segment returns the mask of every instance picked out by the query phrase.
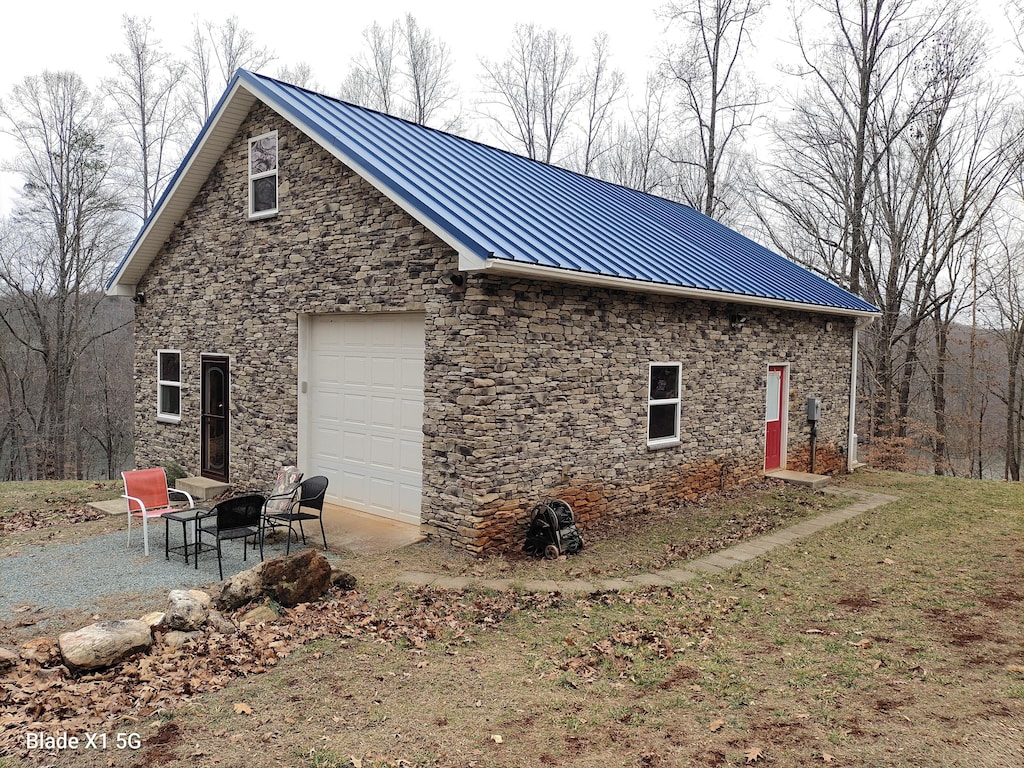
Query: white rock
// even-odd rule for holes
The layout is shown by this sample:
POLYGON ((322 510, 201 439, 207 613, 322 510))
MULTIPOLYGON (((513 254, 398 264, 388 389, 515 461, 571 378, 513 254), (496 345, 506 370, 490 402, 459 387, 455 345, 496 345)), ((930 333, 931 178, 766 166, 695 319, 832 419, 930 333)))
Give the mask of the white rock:
POLYGON ((58 639, 61 654, 66 665, 73 670, 88 670, 110 667, 140 652, 148 651, 152 644, 151 627, 141 620, 102 621, 71 632, 61 634, 58 639))
POLYGON ((172 630, 193 631, 201 629, 207 621, 211 600, 208 594, 200 590, 172 590, 168 596, 168 603, 163 622, 172 630))

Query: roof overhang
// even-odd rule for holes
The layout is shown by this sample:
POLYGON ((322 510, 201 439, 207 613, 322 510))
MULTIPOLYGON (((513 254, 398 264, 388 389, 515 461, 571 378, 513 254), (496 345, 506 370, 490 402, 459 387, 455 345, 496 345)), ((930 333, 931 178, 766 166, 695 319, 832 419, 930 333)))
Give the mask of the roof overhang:
POLYGON ((386 175, 345 150, 278 99, 275 93, 249 72, 239 70, 138 235, 107 284, 107 295, 134 297, 138 283, 185 215, 223 153, 234 138, 255 102, 261 101, 312 139, 451 247, 458 255, 458 267, 461 271, 490 273, 529 279, 562 282, 608 289, 665 295, 689 299, 740 304, 840 316, 873 318, 881 313, 819 304, 795 302, 747 294, 741 294, 593 273, 516 261, 487 253, 482 245, 437 217, 389 180, 386 175))
POLYGON ((794 302, 746 294, 740 294, 576 271, 554 267, 519 262, 498 258, 475 260, 460 258, 460 270, 537 280, 555 281, 606 289, 657 294, 686 299, 764 307, 792 311, 802 311, 811 313, 860 318, 871 321, 882 313, 816 304, 794 302))

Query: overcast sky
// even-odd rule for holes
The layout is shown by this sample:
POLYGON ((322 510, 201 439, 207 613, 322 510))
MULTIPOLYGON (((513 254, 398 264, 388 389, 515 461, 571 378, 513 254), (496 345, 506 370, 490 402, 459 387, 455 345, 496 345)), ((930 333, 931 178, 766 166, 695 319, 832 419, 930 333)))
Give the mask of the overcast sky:
MULTIPOLYGON (((242 27, 254 33, 257 42, 275 52, 278 58, 265 72, 273 75, 279 66, 308 62, 320 87, 335 92, 362 42, 362 31, 375 20, 385 24, 411 11, 420 23, 449 45, 458 68, 457 80, 465 92, 475 87, 478 57, 503 58, 515 22, 534 22, 570 33, 581 55, 596 32, 608 31, 617 66, 641 84, 663 26, 654 13, 664 0, 634 0, 628 3, 562 2, 547 0, 518 0, 514 3, 485 5, 433 0, 372 0, 368 2, 310 3, 303 0, 282 3, 179 0, 166 3, 130 3, 123 0, 99 0, 91 3, 37 0, 10 3, 4 14, 4 43, 0 48, 0 99, 6 96, 14 84, 45 69, 77 71, 91 87, 110 73, 109 56, 123 50, 121 19, 125 13, 149 18, 165 50, 181 55, 196 17, 217 24, 236 14, 242 27)), ((0 214, 8 212, 10 175, 0 177, 0 214)), ((10 143, 0 136, 0 158, 10 155, 10 143)))
MULTIPOLYGON (((416 19, 450 47, 457 67, 456 80, 465 94, 476 88, 479 57, 504 58, 515 22, 532 22, 571 34, 581 59, 587 54, 592 37, 603 30, 609 34, 614 65, 626 73, 632 90, 638 94, 664 34, 664 22, 656 12, 667 4, 664 0, 631 0, 613 3, 578 0, 518 0, 512 3, 476 4, 439 0, 378 0, 315 4, 301 0, 281 3, 180 0, 164 3, 142 4, 116 0, 96 0, 92 3, 64 0, 23 0, 8 5, 4 15, 4 43, 0 48, 0 99, 6 96, 17 81, 45 70, 75 70, 91 88, 111 72, 109 55, 123 51, 122 16, 127 13, 148 18, 167 52, 182 55, 195 18, 220 23, 232 15, 238 16, 242 27, 252 32, 258 43, 274 51, 278 58, 264 73, 274 74, 279 66, 309 63, 317 83, 328 92, 336 92, 354 52, 360 50, 363 30, 375 20, 386 23, 411 11, 416 19)), ((755 40, 761 52, 756 76, 770 80, 775 62, 787 52, 782 40, 789 36, 788 0, 772 0, 755 40)), ((9 211, 11 176, 0 174, 0 215, 9 211)), ((0 159, 10 156, 10 142, 0 135, 0 159)), ((982 4, 1001 6, 1001 0, 982 0, 982 4)))

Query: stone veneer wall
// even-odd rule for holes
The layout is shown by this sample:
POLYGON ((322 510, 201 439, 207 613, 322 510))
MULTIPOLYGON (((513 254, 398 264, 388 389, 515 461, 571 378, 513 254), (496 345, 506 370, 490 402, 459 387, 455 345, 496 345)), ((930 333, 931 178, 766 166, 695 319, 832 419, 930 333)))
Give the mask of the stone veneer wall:
POLYGON ((257 104, 212 172, 184 219, 137 287, 146 294, 146 305, 136 309, 136 461, 139 466, 160 465, 173 458, 192 474, 200 473, 200 363, 203 353, 231 356, 230 450, 230 482, 234 490, 267 487, 281 465, 297 462, 298 314, 303 313, 422 311, 437 315, 437 285, 456 268, 456 255, 451 249, 298 130, 264 105, 257 104), (247 139, 272 130, 279 130, 279 214, 271 218, 248 221, 247 139), (182 423, 156 423, 156 352, 159 348, 182 350, 182 423))
POLYGON ((809 434, 802 404, 808 394, 823 397, 817 456, 817 471, 840 471, 844 466, 852 322, 825 317, 745 307, 749 320, 739 332, 730 330, 725 305, 471 274, 461 289, 447 281, 458 261, 451 249, 267 107, 257 104, 139 287, 148 300, 136 313, 136 456, 139 467, 177 460, 190 472, 199 473, 199 367, 203 353, 231 356, 231 483, 236 490, 267 485, 281 465, 297 461, 298 314, 302 313, 417 311, 426 313, 422 521, 431 537, 474 551, 520 546, 531 506, 546 494, 568 499, 583 525, 704 494, 760 477, 763 458, 764 386, 768 364, 790 362, 789 469, 806 469, 809 434), (646 448, 648 362, 683 362, 683 439, 679 446, 652 451, 646 448), (257 221, 247 220, 246 138, 279 130, 279 216, 257 221), (182 350, 182 423, 161 425, 155 421, 156 349, 182 350))
POLYGON ((821 396, 824 410, 818 429, 816 471, 844 471, 853 321, 747 307, 748 322, 739 330, 730 330, 726 305, 549 283, 471 276, 462 299, 443 306, 438 323, 449 328, 449 343, 465 342, 467 355, 460 366, 445 369, 427 364, 428 408, 439 413, 425 443, 424 521, 438 538, 475 550, 520 547, 532 505, 548 494, 567 500, 584 526, 596 524, 604 517, 635 514, 648 507, 690 500, 760 477, 763 470, 765 385, 768 364, 790 362, 788 469, 809 470, 809 426, 804 415, 806 396, 821 396), (679 445, 650 451, 646 445, 649 362, 682 362, 682 439, 679 445))

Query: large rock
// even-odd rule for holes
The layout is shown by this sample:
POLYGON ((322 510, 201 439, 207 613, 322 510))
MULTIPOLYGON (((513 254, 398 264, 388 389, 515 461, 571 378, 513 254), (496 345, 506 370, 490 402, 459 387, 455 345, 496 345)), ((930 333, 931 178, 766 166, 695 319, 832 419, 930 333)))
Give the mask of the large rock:
POLYGON ((214 603, 223 611, 233 611, 264 595, 270 596, 281 605, 291 607, 300 603, 318 600, 333 584, 343 589, 354 589, 356 581, 354 576, 331 567, 326 558, 317 550, 305 550, 295 555, 266 561, 225 581, 214 603))
POLYGON ((168 603, 164 618, 164 622, 170 629, 188 632, 199 630, 204 626, 208 618, 211 601, 210 597, 206 592, 199 590, 171 590, 168 596, 168 603))
POLYGON ((238 617, 239 625, 244 628, 248 626, 275 622, 279 617, 276 611, 267 603, 261 603, 261 604, 249 607, 238 617))
POLYGON ((209 613, 208 627, 219 633, 226 635, 234 635, 237 631, 237 627, 231 620, 215 609, 211 609, 209 613))
POLYGON ((152 644, 151 627, 141 620, 122 620, 96 623, 75 631, 62 634, 58 639, 61 654, 66 665, 73 670, 79 671, 105 668, 115 665, 128 658, 142 652, 148 651, 152 644))
POLYGON ((318 600, 331 586, 332 569, 328 561, 319 551, 308 549, 296 555, 282 558, 278 558, 265 562, 262 572, 263 591, 280 604, 287 607, 293 607, 298 604, 318 600))
POLYGON ((262 595, 263 589, 262 572, 266 563, 261 562, 257 566, 239 573, 225 581, 215 603, 219 608, 226 611, 232 611, 254 600, 262 595))

